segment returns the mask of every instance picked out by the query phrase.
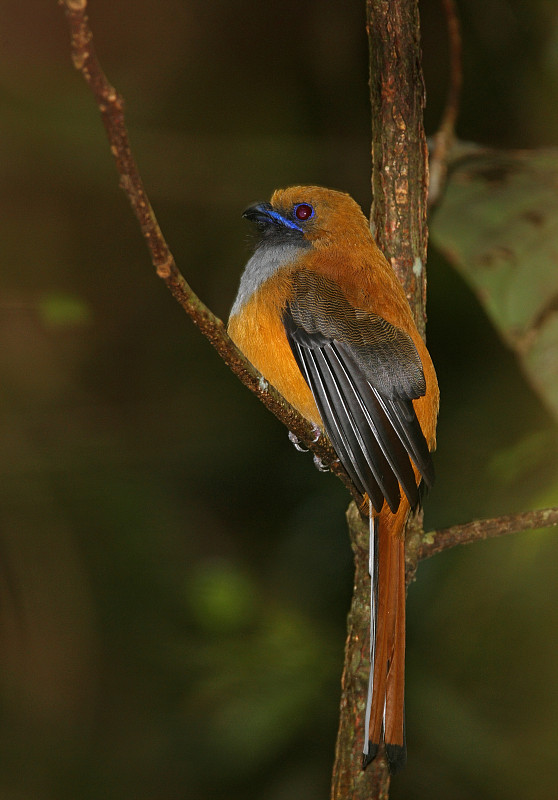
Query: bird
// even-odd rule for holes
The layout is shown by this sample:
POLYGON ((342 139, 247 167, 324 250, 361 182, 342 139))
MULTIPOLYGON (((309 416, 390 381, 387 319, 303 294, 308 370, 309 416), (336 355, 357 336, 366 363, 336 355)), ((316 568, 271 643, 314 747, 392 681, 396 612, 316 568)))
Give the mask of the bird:
POLYGON ((256 228, 256 246, 241 276, 238 291, 229 316, 228 333, 238 348, 263 376, 322 435, 328 435, 338 459, 361 497, 360 513, 369 518, 370 539, 369 568, 371 582, 370 673, 364 719, 362 768, 384 752, 391 774, 406 764, 404 693, 405 627, 405 524, 410 512, 420 506, 423 490, 431 487, 435 478, 431 452, 435 449, 439 396, 436 374, 429 352, 417 328, 402 285, 372 236, 369 223, 357 202, 346 193, 317 186, 294 186, 274 191, 269 202, 255 203, 242 213, 256 228))

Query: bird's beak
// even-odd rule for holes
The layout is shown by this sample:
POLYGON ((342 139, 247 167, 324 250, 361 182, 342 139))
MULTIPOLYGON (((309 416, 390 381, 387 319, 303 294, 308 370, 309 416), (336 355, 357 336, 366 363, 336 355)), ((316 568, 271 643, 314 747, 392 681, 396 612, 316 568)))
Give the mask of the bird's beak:
POLYGON ((249 207, 244 211, 242 216, 250 221, 260 225, 267 225, 275 221, 272 212, 273 210, 271 204, 267 203, 258 203, 249 207))
POLYGON ((270 203, 260 203, 249 207, 243 212, 243 217, 257 224, 261 231, 272 230, 294 233, 302 235, 302 228, 293 221, 274 209, 270 203))

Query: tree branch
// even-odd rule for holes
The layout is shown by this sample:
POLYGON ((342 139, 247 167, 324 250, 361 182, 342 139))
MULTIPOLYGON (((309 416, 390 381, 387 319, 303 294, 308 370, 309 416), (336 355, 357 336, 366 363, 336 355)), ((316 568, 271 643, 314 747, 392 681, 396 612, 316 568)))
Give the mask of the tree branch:
POLYGON ((462 50, 459 18, 454 0, 442 0, 447 22, 448 33, 450 68, 448 93, 445 108, 439 128, 434 138, 430 163, 430 182, 428 202, 429 207, 435 204, 440 198, 446 180, 448 156, 455 139, 455 127, 458 115, 462 81, 462 65, 461 60, 462 50))
POLYGON ((147 195, 135 160, 132 153, 125 123, 123 99, 107 79, 96 55, 92 34, 86 13, 87 0, 59 0, 65 11, 70 32, 72 61, 89 86, 99 109, 120 178, 120 185, 127 196, 137 218, 157 272, 178 302, 234 373, 287 428, 336 474, 359 504, 362 500, 340 463, 326 435, 322 435, 315 441, 315 430, 261 375, 236 347, 226 332, 225 326, 195 294, 178 269, 174 258, 162 233, 147 195))
POLYGON ((416 555, 417 560, 422 560, 456 546, 524 531, 553 527, 558 525, 558 506, 544 509, 517 513, 486 520, 480 520, 454 526, 424 534, 418 544, 416 555))
MULTIPOLYGON (((420 61, 420 39, 417 0, 367 0, 367 25, 370 55, 370 89, 372 112, 372 175, 373 203, 371 225, 379 247, 391 263, 404 288, 419 329, 423 335, 425 327, 426 277, 425 269, 427 242, 426 204, 428 175, 426 142, 423 125, 424 89, 420 61)), ((388 797, 390 780, 385 760, 378 757, 363 771, 361 767, 364 707, 369 659, 369 604, 370 582, 367 563, 368 535, 366 524, 359 520, 354 507, 350 507, 348 515, 349 531, 355 558, 355 582, 348 625, 340 709, 340 720, 332 785, 332 800, 369 800, 388 797)), ((409 520, 409 527, 421 527, 421 515, 409 520)))
POLYGON ((373 203, 371 223, 378 246, 392 265, 404 288, 420 332, 424 336, 426 317, 426 274, 425 269, 428 235, 426 219, 426 203, 428 180, 428 155, 423 123, 425 95, 421 66, 419 14, 417 0, 367 0, 367 25, 370 59, 370 88, 372 119, 372 179, 373 203))

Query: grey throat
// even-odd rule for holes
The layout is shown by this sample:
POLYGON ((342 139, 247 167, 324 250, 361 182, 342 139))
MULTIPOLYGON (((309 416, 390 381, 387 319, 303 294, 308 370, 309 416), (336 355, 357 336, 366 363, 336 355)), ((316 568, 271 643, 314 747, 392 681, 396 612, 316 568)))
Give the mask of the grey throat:
POLYGON ((293 263, 304 248, 297 244, 290 243, 280 244, 270 244, 262 243, 248 262, 241 277, 238 292, 230 313, 230 317, 235 316, 258 289, 281 268, 293 263))

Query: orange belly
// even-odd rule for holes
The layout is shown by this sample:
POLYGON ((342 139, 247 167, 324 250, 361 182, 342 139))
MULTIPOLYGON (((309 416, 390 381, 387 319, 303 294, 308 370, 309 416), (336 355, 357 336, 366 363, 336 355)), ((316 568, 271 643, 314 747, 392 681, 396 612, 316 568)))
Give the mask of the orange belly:
POLYGON ((243 305, 239 312, 229 320, 228 332, 232 340, 248 359, 281 394, 293 406, 307 419, 323 429, 323 424, 311 392, 299 369, 289 345, 281 318, 281 308, 271 278, 243 305))

